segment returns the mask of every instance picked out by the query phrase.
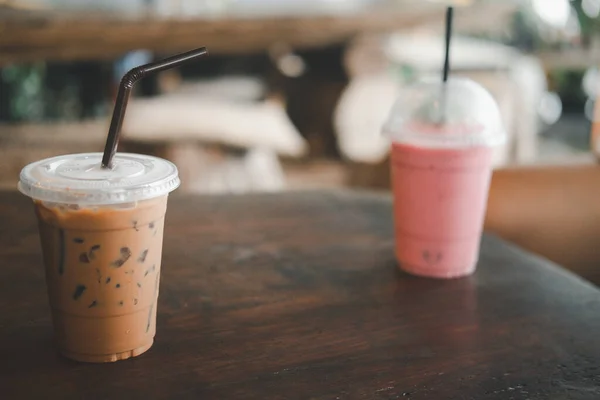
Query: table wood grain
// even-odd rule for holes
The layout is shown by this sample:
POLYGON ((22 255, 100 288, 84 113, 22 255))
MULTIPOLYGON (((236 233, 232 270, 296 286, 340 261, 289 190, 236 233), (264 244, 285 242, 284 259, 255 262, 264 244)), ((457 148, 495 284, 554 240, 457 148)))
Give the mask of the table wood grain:
POLYGON ((0 193, 0 386, 3 399, 56 398, 69 399, 478 399, 600 399, 600 293, 592 286, 560 268, 492 237, 484 236, 479 270, 473 277, 450 281, 424 280, 398 272, 393 254, 391 203, 386 195, 339 191, 229 197, 171 197, 166 227, 155 347, 138 358, 112 364, 79 364, 59 357, 53 346, 36 223, 30 202, 18 193, 0 193))

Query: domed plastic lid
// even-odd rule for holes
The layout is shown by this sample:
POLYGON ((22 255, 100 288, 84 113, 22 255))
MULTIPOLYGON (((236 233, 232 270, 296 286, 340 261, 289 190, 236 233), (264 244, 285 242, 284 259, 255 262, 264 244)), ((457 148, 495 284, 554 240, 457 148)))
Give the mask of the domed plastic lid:
POLYGON ((101 169, 102 153, 86 153, 60 156, 42 160, 28 165, 20 173, 19 191, 31 198, 48 202, 83 205, 103 205, 127 203, 154 198, 169 193, 177 188, 180 183, 176 166, 171 162, 155 157, 145 155, 118 153, 113 157, 113 169, 101 169))
POLYGON ((480 146, 494 147, 505 143, 506 137, 497 103, 488 91, 478 84, 468 79, 460 78, 450 78, 445 84, 438 80, 428 80, 417 83, 404 89, 392 109, 383 130, 384 135, 388 136, 393 142, 431 148, 464 148, 480 146))

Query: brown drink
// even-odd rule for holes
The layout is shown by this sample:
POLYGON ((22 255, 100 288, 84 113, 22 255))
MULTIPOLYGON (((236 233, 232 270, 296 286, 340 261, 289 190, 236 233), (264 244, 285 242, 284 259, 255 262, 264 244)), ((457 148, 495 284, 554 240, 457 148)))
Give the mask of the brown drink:
POLYGON ((156 330, 156 316, 159 287, 164 220, 168 195, 179 183, 175 166, 167 161, 147 156, 122 154, 116 155, 113 169, 108 171, 98 169, 100 154, 68 156, 41 161, 25 168, 22 173, 20 188, 24 193, 33 197, 39 224, 49 298, 57 344, 61 353, 71 359, 88 362, 107 362, 121 360, 142 354, 152 346, 156 330))

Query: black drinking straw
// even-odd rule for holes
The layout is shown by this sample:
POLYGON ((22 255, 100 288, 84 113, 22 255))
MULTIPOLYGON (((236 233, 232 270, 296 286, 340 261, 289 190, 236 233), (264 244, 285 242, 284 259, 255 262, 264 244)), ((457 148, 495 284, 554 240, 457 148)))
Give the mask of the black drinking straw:
POLYGON ((104 150, 102 161, 102 168, 111 168, 112 160, 118 145, 121 128, 130 94, 135 83, 146 76, 179 66, 200 57, 209 54, 205 46, 197 49, 183 53, 152 63, 136 67, 132 69, 124 75, 120 83, 110 126, 104 150))
POLYGON ((447 96, 447 82, 449 77, 450 69, 450 49, 453 27, 453 7, 448 7, 446 14, 446 22, 445 45, 445 51, 444 64, 442 74, 443 85, 442 86, 440 101, 440 114, 438 117, 440 125, 445 122, 447 109, 446 110, 447 96))
POLYGON ((445 40, 446 44, 445 51, 445 57, 443 71, 443 81, 445 84, 448 80, 450 69, 450 49, 453 27, 453 17, 454 11, 453 7, 448 7, 446 14, 446 33, 445 40))

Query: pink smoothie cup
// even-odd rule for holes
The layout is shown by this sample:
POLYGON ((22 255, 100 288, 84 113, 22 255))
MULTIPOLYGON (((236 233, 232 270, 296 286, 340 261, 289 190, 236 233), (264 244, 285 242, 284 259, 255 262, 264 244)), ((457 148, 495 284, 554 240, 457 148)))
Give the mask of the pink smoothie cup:
POLYGON ((505 134, 502 128, 500 112, 494 99, 483 87, 470 80, 462 78, 452 78, 444 84, 434 80, 420 82, 405 89, 394 106, 383 131, 391 140, 391 170, 394 206, 395 252, 401 269, 411 274, 424 277, 444 279, 463 277, 474 273, 479 256, 479 249, 492 169, 493 149, 505 142, 505 134))

